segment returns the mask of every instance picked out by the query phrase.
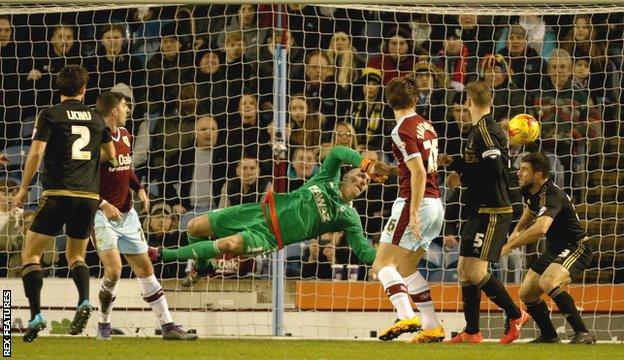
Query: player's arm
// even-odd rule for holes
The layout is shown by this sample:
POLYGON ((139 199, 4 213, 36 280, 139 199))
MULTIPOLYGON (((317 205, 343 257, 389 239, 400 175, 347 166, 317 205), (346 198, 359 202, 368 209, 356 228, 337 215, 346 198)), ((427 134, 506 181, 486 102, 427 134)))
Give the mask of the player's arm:
POLYGON ((514 238, 510 238, 507 243, 503 248, 502 255, 504 255, 508 253, 512 250, 518 247, 536 242, 545 235, 551 225, 553 221, 553 218, 549 216, 540 216, 526 231, 519 235, 514 238))
POLYGON ((321 166, 319 173, 312 178, 310 182, 322 180, 332 180, 338 178, 340 171, 340 166, 344 164, 350 165, 354 167, 358 167, 369 174, 375 181, 384 181, 383 177, 388 175, 392 172, 392 168, 385 164, 367 159, 363 158, 357 151, 343 146, 335 146, 330 151, 325 158, 321 166))
POLYGON ((351 249, 362 263, 369 265, 373 263, 375 259, 376 251, 368 242, 364 235, 363 229, 360 223, 357 223, 345 230, 344 230, 346 237, 351 249))
POLYGON ((15 198, 17 208, 24 205, 28 191, 28 188, 37 170, 40 166, 47 146, 47 142, 40 140, 33 140, 29 151, 22 176, 22 179, 18 193, 15 198))
POLYGON ((139 180, 132 168, 129 175, 129 186, 137 195, 139 199, 142 203, 144 213, 145 212, 149 212, 150 203, 149 201, 149 197, 146 192, 144 187, 139 180))
POLYGON ((417 157, 415 156, 405 162, 410 172, 410 186, 411 190, 410 209, 410 226, 415 236, 420 238, 418 222, 418 211, 424 195, 426 182, 426 170, 419 152, 417 157))
POLYGON ((525 206, 523 212, 519 220, 511 234, 509 238, 510 240, 516 237, 528 228, 534 221, 535 217, 526 205, 525 206))
POLYGON ((100 163, 111 162, 116 165, 116 153, 110 129, 107 127, 105 125, 102 134, 102 138, 100 146, 100 163))

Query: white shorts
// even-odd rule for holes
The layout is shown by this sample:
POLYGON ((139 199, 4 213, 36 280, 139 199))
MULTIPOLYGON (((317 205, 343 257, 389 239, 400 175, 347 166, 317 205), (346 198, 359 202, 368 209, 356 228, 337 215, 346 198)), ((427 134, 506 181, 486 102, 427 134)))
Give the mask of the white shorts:
POLYGON ((114 249, 118 249, 121 254, 129 254, 134 255, 146 253, 148 248, 146 241, 137 212, 133 208, 126 213, 122 213, 122 218, 118 221, 107 220, 102 210, 96 212, 94 223, 95 241, 95 247, 98 252, 114 249))
POLYGON ((444 211, 442 203, 439 198, 423 198, 418 211, 421 239, 416 239, 413 233, 409 227, 409 207, 405 198, 398 197, 395 201, 392 208, 391 215, 382 232, 380 242, 396 245, 409 250, 414 251, 421 247, 426 251, 429 247, 431 242, 440 235, 443 226, 444 216, 444 211))

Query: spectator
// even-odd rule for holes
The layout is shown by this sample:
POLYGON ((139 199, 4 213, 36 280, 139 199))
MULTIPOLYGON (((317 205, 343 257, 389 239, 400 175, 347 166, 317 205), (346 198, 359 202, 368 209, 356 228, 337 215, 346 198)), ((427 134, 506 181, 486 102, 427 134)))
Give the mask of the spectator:
POLYGON ((259 160, 262 173, 265 174, 270 173, 272 152, 270 145, 270 138, 266 124, 260 124, 260 118, 256 94, 245 93, 237 98, 238 107, 235 114, 228 118, 228 132, 227 136, 228 152, 228 161, 232 163, 239 161, 245 155, 259 160))
POLYGON ((125 37, 126 30, 124 26, 119 24, 107 25, 102 28, 100 32, 100 40, 99 45, 96 51, 96 56, 87 58, 85 66, 89 72, 89 79, 88 90, 85 96, 85 104, 95 104, 98 94, 109 90, 118 83, 123 83, 131 86, 133 97, 133 119, 142 119, 146 109, 145 102, 145 70, 139 59, 134 56, 129 54, 127 41, 125 37))
POLYGON ((444 73, 437 67, 433 64, 429 63, 427 59, 423 59, 413 68, 416 75, 416 79, 418 95, 416 107, 417 113, 422 116, 431 121, 435 129, 438 134, 443 134, 444 121, 446 117, 446 112, 450 105, 453 94, 453 90, 447 90, 448 79, 444 73))
POLYGON ((204 47, 198 51, 196 56, 195 81, 197 85, 197 95, 198 105, 202 112, 199 114, 212 114, 215 118, 221 128, 225 128, 227 115, 227 104, 228 100, 227 95, 227 91, 228 85, 225 79, 226 71, 224 63, 225 59, 224 54, 209 47, 204 47))
POLYGON ((461 155, 462 144, 467 138, 469 132, 472 126, 472 122, 467 108, 465 105, 466 97, 465 92, 456 92, 452 102, 452 107, 447 117, 446 128, 443 134, 439 139, 439 152, 453 156, 461 155))
POLYGON ((288 28, 294 37, 295 41, 303 47, 305 51, 317 49, 328 49, 331 33, 328 29, 334 29, 333 19, 330 13, 325 12, 327 8, 316 6, 296 4, 287 4, 288 18, 288 28))
POLYGON ((242 36, 245 45, 244 56, 246 62, 256 62, 259 58, 259 50, 262 43, 267 36, 267 28, 261 27, 258 24, 257 5, 247 4, 243 4, 237 7, 236 15, 232 16, 229 24, 224 31, 220 33, 217 41, 217 45, 222 48, 225 46, 226 34, 234 32, 240 32, 242 36))
MULTIPOLYGON (((536 106, 539 110, 538 117, 542 127, 541 136, 544 150, 557 155, 565 169, 565 182, 567 189, 573 185, 572 173, 582 172, 583 165, 582 156, 586 149, 591 153, 597 153, 600 149, 598 138, 601 133, 601 123, 599 113, 587 93, 580 91, 575 91, 572 86, 572 62, 570 54, 562 49, 556 49, 548 62, 548 76, 543 79, 543 86, 541 98, 536 99, 536 106)), ((575 181, 581 181, 578 176, 575 181)))
POLYGON ((341 120, 346 116, 349 104, 348 95, 341 87, 336 84, 333 74, 333 69, 330 57, 325 52, 319 51, 314 51, 308 55, 305 67, 306 80, 305 85, 305 95, 312 106, 311 112, 318 112, 326 118, 322 128, 324 139, 334 128, 336 123, 341 120))
POLYGON ((480 20, 483 18, 473 14, 462 14, 458 16, 458 23, 460 27, 461 39, 464 45, 468 48, 470 57, 480 58, 489 53, 494 53, 494 47, 493 38, 494 30, 492 26, 480 20))
POLYGON ((487 55, 481 60, 480 69, 481 78, 491 87, 494 93, 491 116, 496 122, 507 121, 517 114, 526 113, 526 93, 521 89, 517 89, 514 85, 511 76, 509 66, 506 60, 501 54, 496 55, 487 55))
POLYGON ((337 250, 336 246, 341 242, 342 232, 324 234, 318 239, 312 239, 307 250, 307 258, 304 254, 304 258, 301 271, 301 278, 332 279, 332 265, 339 263, 343 264, 344 262, 337 262, 336 256, 337 250))
POLYGON ((540 88, 540 80, 546 68, 546 64, 539 54, 533 48, 528 47, 527 32, 521 25, 511 25, 509 30, 505 48, 497 52, 507 59, 511 70, 510 75, 515 86, 530 93, 540 88))
POLYGON ((147 63, 148 107, 148 113, 162 116, 170 112, 174 106, 181 88, 183 84, 191 82, 193 78, 192 58, 188 52, 181 52, 182 46, 178 35, 176 29, 175 23, 169 23, 161 29, 161 38, 160 51, 151 58, 147 63))
POLYGON ((303 94, 295 94, 290 97, 288 116, 289 116, 290 133, 289 144, 297 146, 313 147, 319 145, 321 138, 321 129, 324 119, 319 113, 310 114, 310 106, 303 94))
POLYGON ((290 192, 295 190, 302 186, 307 180, 318 172, 319 168, 316 158, 315 151, 302 147, 296 147, 292 153, 291 162, 288 169, 289 188, 288 191, 290 192))
MULTIPOLYGON (((556 48, 557 42, 556 36, 553 30, 548 26, 546 24, 540 15, 523 15, 519 17, 518 24, 526 30, 528 46, 537 52, 544 59, 548 61, 551 55, 552 51, 556 48)), ((496 53, 499 53, 506 45, 510 29, 506 28, 501 33, 496 43, 496 53)))
POLYGON ((270 187, 271 183, 269 179, 265 177, 260 177, 260 169, 258 159, 248 156, 244 156, 237 164, 236 169, 236 178, 226 181, 220 193, 219 208, 222 208, 236 205, 260 202, 262 197, 270 187))
MULTIPOLYGON (((274 94, 273 89, 274 78, 273 69, 275 51, 278 43, 280 43, 281 38, 278 32, 273 31, 270 36, 266 39, 265 44, 260 50, 258 69, 259 78, 259 89, 261 96, 261 110, 272 110, 273 106, 273 98, 274 94)), ((287 82, 286 87, 295 90, 290 92, 303 92, 304 84, 304 62, 302 49, 295 41, 290 31, 284 30, 282 34, 284 42, 282 45, 287 59, 287 82)))
POLYGON ((227 82, 227 91, 228 99, 235 100, 228 103, 228 113, 235 112, 238 106, 237 98, 245 92, 257 93, 256 84, 256 75, 250 63, 244 57, 245 44, 242 36, 240 32, 231 32, 226 34, 225 39, 225 78, 227 82))
POLYGON ((357 134, 355 130, 351 124, 347 122, 339 122, 336 126, 332 136, 332 146, 344 146, 353 149, 358 149, 358 145, 357 134))
POLYGON ((0 182, 0 277, 6 276, 10 266, 7 270, 7 266, 16 257, 12 252, 17 252, 18 263, 17 266, 21 266, 20 253, 23 242, 23 238, 17 238, 21 233, 20 225, 21 226, 23 210, 14 206, 14 199, 19 187, 18 183, 10 179, 2 179, 0 182))
POLYGON ((338 85, 344 90, 346 94, 351 94, 351 84, 357 80, 360 76, 359 73, 365 62, 364 58, 359 54, 353 46, 350 38, 345 32, 336 32, 331 39, 328 54, 335 68, 335 79, 338 85))
POLYGON ((384 87, 390 80, 396 77, 400 77, 412 72, 416 58, 414 54, 414 48, 411 36, 406 30, 400 27, 394 27, 384 34, 384 41, 382 44, 382 51, 381 55, 371 58, 368 63, 368 67, 376 68, 381 70, 383 74, 382 79, 384 87))
MULTIPOLYGON (((170 205, 163 203, 152 205, 149 215, 143 220, 143 229, 147 235, 147 241, 150 246, 161 247, 183 246, 187 245, 186 233, 180 231, 178 227, 178 215, 176 215, 170 205)), ((174 278, 181 278, 185 276, 186 263, 181 263, 175 262, 173 263, 154 264, 154 273, 159 279, 174 278)))
POLYGON ((435 65, 446 73, 451 80, 449 85, 457 91, 463 91, 465 84, 474 79, 476 71, 476 57, 469 57, 469 51, 468 47, 464 45, 461 36, 461 32, 459 28, 449 25, 447 27, 442 49, 438 53, 434 61, 435 65))
POLYGON ((392 142, 385 142, 386 146, 384 148, 384 137, 389 135, 394 125, 392 110, 384 104, 383 97, 383 90, 381 84, 382 75, 379 69, 366 67, 362 72, 362 76, 358 80, 354 89, 354 100, 352 104, 350 121, 356 131, 358 143, 366 146, 368 149, 390 151, 389 146, 392 142))
POLYGON ((129 22, 129 29, 131 40, 131 53, 137 57, 141 62, 145 66, 152 56, 158 52, 161 44, 161 28, 169 22, 158 19, 158 10, 145 6, 141 6, 132 10, 131 17, 132 21, 129 22))

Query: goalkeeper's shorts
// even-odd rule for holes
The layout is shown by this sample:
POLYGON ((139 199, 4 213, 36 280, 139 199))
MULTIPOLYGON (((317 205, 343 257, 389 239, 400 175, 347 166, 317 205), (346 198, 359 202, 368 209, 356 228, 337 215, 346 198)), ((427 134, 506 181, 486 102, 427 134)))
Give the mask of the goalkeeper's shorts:
POLYGON ((244 241, 243 255, 255 255, 274 251, 278 249, 277 241, 266 222, 265 216, 260 203, 244 204, 215 210, 207 213, 208 218, 212 229, 217 238, 222 238, 233 235, 240 234, 244 241))
POLYGON ((392 208, 391 215, 383 230, 381 237, 380 242, 396 245, 411 251, 421 248, 426 251, 429 247, 431 242, 440 235, 444 219, 444 211, 442 203, 439 198, 423 198, 418 211, 420 229, 420 239, 416 238, 409 226, 409 215, 410 205, 408 200, 400 197, 395 200, 392 208))

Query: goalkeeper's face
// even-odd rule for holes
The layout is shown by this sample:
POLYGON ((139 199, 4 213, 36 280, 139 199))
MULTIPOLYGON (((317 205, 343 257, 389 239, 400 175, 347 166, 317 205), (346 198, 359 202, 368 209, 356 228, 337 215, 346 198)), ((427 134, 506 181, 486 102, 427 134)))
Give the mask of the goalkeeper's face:
POLYGON ((370 182, 370 176, 358 168, 354 168, 347 172, 343 177, 340 189, 342 197, 345 201, 350 201, 358 197, 365 191, 366 191, 370 182))

